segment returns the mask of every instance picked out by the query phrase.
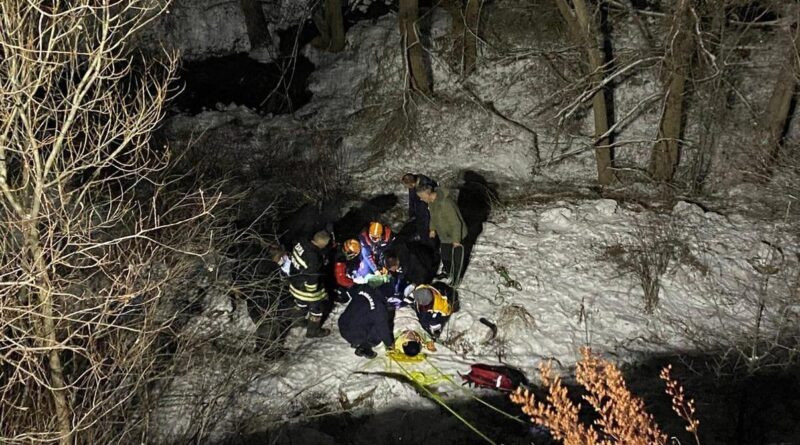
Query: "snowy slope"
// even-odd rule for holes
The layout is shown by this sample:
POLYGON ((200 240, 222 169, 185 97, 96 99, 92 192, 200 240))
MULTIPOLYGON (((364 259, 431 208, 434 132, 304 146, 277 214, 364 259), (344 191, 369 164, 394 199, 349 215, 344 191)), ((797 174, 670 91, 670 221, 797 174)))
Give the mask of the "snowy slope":
MULTIPOLYGON (((696 349, 699 335, 715 334, 722 345, 753 325, 753 300, 749 297, 765 278, 752 264, 773 261, 768 245, 782 249, 784 259, 777 276, 797 270, 795 242, 780 225, 747 222, 736 217, 728 218, 682 201, 673 211, 681 232, 675 232, 697 263, 673 260, 662 280, 661 303, 652 316, 644 314, 639 282, 630 274, 623 275, 600 254, 603 246, 631 240, 631 232, 647 218, 659 218, 638 209, 626 210, 611 199, 573 203, 559 202, 535 208, 499 212, 483 229, 461 287, 461 309, 451 321, 442 340, 445 346, 431 359, 448 371, 464 370, 467 363, 501 360, 532 373, 541 359, 553 358, 566 366, 573 364, 584 344, 624 361, 635 360, 639 353, 696 349), (506 266, 511 278, 523 285, 521 291, 504 286, 502 277, 495 271, 494 264, 506 266), (489 341, 489 330, 477 321, 483 316, 498 324, 498 338, 489 341)), ((343 340, 333 335, 317 345, 299 338, 295 347, 303 349, 302 361, 291 367, 303 380, 311 374, 318 380, 333 372, 330 388, 348 393, 372 384, 359 375, 353 384, 353 369, 383 369, 387 364, 385 357, 368 364, 353 355, 343 340)), ((766 290, 766 299, 788 294, 789 288, 777 278, 766 290)), ((375 396, 379 401, 381 392, 395 396, 411 392, 384 381, 375 396)), ((284 376, 280 381, 289 388, 297 389, 298 382, 284 376)), ((766 325, 775 321, 768 315, 766 325)), ((796 314, 798 307, 790 308, 796 314)))
MULTIPOLYGON (((607 200, 574 200, 532 205, 523 208, 494 211, 479 237, 461 288, 461 310, 453 316, 437 352, 430 355, 430 362, 454 378, 475 362, 510 364, 535 377, 535 368, 544 359, 554 359, 555 368, 567 373, 584 344, 615 361, 628 362, 659 352, 695 351, 699 348, 734 348, 748 341, 760 300, 767 303, 762 322, 763 333, 774 333, 782 326, 797 324, 800 307, 795 300, 784 303, 796 282, 798 248, 786 225, 749 221, 737 215, 723 216, 680 201, 670 214, 659 215, 633 205, 607 200), (621 273, 603 253, 606 245, 635 245, 646 224, 668 224, 682 254, 673 258, 663 278, 660 303, 652 315, 644 314, 641 287, 634 275, 621 273), (505 285, 495 266, 506 266, 510 277, 520 283, 521 291, 505 285), (478 321, 484 316, 498 325, 498 337, 490 339, 489 329, 478 321)), ((343 400, 363 402, 353 410, 357 413, 375 413, 394 407, 429 406, 434 403, 419 396, 411 386, 373 372, 403 373, 382 354, 370 361, 357 357, 336 331, 336 321, 343 308, 337 307, 326 324, 334 331, 330 337, 315 341, 304 339, 302 330, 294 328, 287 341, 289 357, 274 370, 251 378, 237 403, 240 409, 225 413, 232 425, 248 412, 279 423, 293 420, 293 414, 311 402, 339 407, 343 400)), ((443 382, 437 389, 447 397, 457 399, 467 397, 460 389, 443 382)), ((425 362, 409 367, 434 377, 440 375, 425 362)), ((227 364, 210 362, 208 366, 223 367, 227 364)))

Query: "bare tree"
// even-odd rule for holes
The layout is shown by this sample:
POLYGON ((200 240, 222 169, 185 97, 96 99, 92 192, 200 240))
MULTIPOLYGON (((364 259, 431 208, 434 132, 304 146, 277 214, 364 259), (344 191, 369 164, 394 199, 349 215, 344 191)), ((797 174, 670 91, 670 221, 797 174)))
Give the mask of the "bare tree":
POLYGON ((459 0, 448 0, 443 3, 445 7, 451 15, 451 35, 453 43, 452 54, 457 63, 462 74, 469 75, 474 69, 476 65, 479 39, 479 32, 480 16, 483 0, 465 0, 466 2, 459 0))
POLYGON ((401 36, 401 42, 406 68, 406 86, 425 95, 430 95, 432 91, 431 84, 427 68, 424 61, 424 51, 419 38, 417 25, 419 17, 418 14, 418 0, 400 0, 398 17, 401 36))
POLYGON ((571 36, 585 51, 589 64, 591 87, 594 91, 592 99, 595 133, 594 141, 596 162, 598 174, 598 182, 602 185, 609 185, 614 180, 610 142, 609 120, 604 87, 605 69, 604 56, 598 45, 598 32, 596 20, 590 15, 585 0, 573 0, 571 7, 566 0, 555 0, 560 12, 566 23, 571 36))
POLYGON ((791 108, 791 104, 794 97, 797 84, 798 68, 798 48, 800 48, 800 7, 795 4, 789 5, 791 21, 790 29, 791 41, 787 48, 785 63, 780 69, 767 106, 761 118, 761 139, 760 143, 762 150, 761 156, 765 159, 761 174, 768 175, 773 163, 778 157, 784 131, 791 108))
POLYGON ((259 0, 240 0, 240 6, 245 19, 245 22, 250 43, 251 51, 263 48, 270 48, 273 41, 269 31, 266 19, 261 5, 259 0))
POLYGON ((341 0, 325 0, 322 11, 317 11, 313 16, 313 20, 321 35, 310 42, 316 47, 332 52, 338 52, 345 48, 345 35, 341 0))
POLYGON ((162 110, 176 66, 176 58, 167 54, 161 62, 132 55, 128 43, 134 34, 166 8, 164 3, 145 0, 85 0, 42 2, 27 0, 0 1, 0 226, 0 356, 0 441, 4 443, 108 443, 112 438, 92 438, 92 431, 110 435, 102 420, 124 407, 145 381, 156 359, 148 353, 169 321, 156 322, 152 314, 170 274, 180 272, 171 256, 203 251, 203 237, 186 228, 188 223, 207 217, 217 201, 200 190, 167 198, 154 178, 166 166, 167 150, 150 146, 150 134, 162 117, 162 110))
POLYGON ((464 46, 464 59, 463 70, 465 75, 470 74, 475 68, 477 60, 478 51, 480 14, 482 2, 479 0, 467 0, 464 12, 465 29, 464 46))
POLYGON ((671 19, 671 28, 665 38, 666 46, 666 54, 664 58, 664 75, 665 94, 664 105, 658 131, 658 136, 652 151, 649 166, 649 171, 654 180, 665 182, 671 181, 678 165, 679 157, 679 146, 683 128, 684 106, 684 97, 687 81, 688 71, 694 49, 694 35, 691 30, 693 7, 693 0, 678 0, 675 12, 671 19))

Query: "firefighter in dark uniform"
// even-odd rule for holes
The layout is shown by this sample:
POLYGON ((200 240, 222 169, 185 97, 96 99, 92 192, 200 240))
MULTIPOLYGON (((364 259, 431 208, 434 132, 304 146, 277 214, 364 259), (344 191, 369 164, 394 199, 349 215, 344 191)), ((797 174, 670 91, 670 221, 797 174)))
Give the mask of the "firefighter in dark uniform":
POLYGON ((338 323, 340 333, 355 349, 355 355, 371 359, 378 355, 372 348, 383 342, 388 351, 393 347, 394 339, 392 334, 388 312, 385 300, 379 291, 366 284, 356 284, 347 290, 351 298, 350 303, 340 317, 338 323))
POLYGON ((330 242, 331 238, 329 232, 321 231, 314 234, 310 241, 303 240, 294 245, 290 256, 291 266, 289 272, 289 291, 295 301, 296 306, 307 320, 307 326, 306 337, 311 338, 323 337, 330 334, 330 330, 321 328, 322 318, 327 294, 324 283, 324 260, 323 251, 330 242))

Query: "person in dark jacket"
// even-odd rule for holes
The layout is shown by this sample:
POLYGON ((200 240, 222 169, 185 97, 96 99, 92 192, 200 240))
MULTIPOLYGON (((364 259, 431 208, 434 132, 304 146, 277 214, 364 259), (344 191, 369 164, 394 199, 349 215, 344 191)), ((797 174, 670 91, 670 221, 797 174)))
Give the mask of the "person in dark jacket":
POLYGON ((449 189, 441 188, 434 188, 429 185, 423 185, 418 187, 417 193, 421 200, 428 204, 431 216, 429 237, 439 236, 440 244, 440 250, 444 273, 450 278, 450 284, 456 287, 460 284, 465 251, 462 243, 468 232, 467 226, 456 204, 450 197, 449 189))
POLYGON ((383 343, 388 350, 392 348, 394 340, 391 329, 385 300, 376 289, 364 284, 358 284, 348 289, 351 299, 350 303, 340 317, 338 323, 340 333, 344 339, 348 341, 355 350, 355 355, 372 359, 378 355, 372 348, 383 343))
POLYGON ((434 251, 431 246, 417 242, 395 243, 387 254, 387 261, 392 258, 396 257, 399 263, 399 273, 401 273, 407 282, 414 285, 427 284, 431 283, 436 273, 436 268, 437 264, 434 251))
POLYGON ((426 332, 432 336, 434 340, 438 339, 451 315, 457 310, 458 304, 455 290, 451 287, 444 283, 437 282, 432 285, 422 285, 418 286, 405 298, 405 303, 415 307, 420 324, 426 332))
POLYGON ((329 335, 330 331, 321 327, 327 293, 325 287, 323 272, 325 264, 323 251, 330 242, 331 238, 329 233, 325 231, 316 232, 311 240, 302 240, 296 243, 292 250, 290 257, 291 264, 289 270, 289 291, 293 298, 298 309, 307 319, 307 326, 306 337, 311 338, 323 337, 329 335))
POLYGON ((406 173, 402 178, 402 183, 409 189, 409 221, 414 221, 416 232, 413 240, 425 242, 430 242, 429 231, 430 215, 428 205, 421 200, 417 194, 417 188, 424 185, 431 186, 435 189, 439 185, 436 181, 424 175, 420 174, 406 173))

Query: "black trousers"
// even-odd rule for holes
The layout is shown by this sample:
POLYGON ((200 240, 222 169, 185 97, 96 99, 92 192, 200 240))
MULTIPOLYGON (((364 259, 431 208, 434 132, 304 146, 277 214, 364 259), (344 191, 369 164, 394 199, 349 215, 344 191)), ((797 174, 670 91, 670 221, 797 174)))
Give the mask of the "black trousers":
POLYGON ((317 317, 321 317, 324 313, 326 302, 324 298, 320 300, 314 301, 307 301, 294 298, 295 305, 297 306, 299 310, 309 315, 317 317))
POLYGON ((449 277, 451 286, 457 287, 461 281, 463 270, 464 257, 465 253, 463 245, 457 246, 451 243, 442 243, 440 246, 441 257, 443 266, 443 270, 449 277))

